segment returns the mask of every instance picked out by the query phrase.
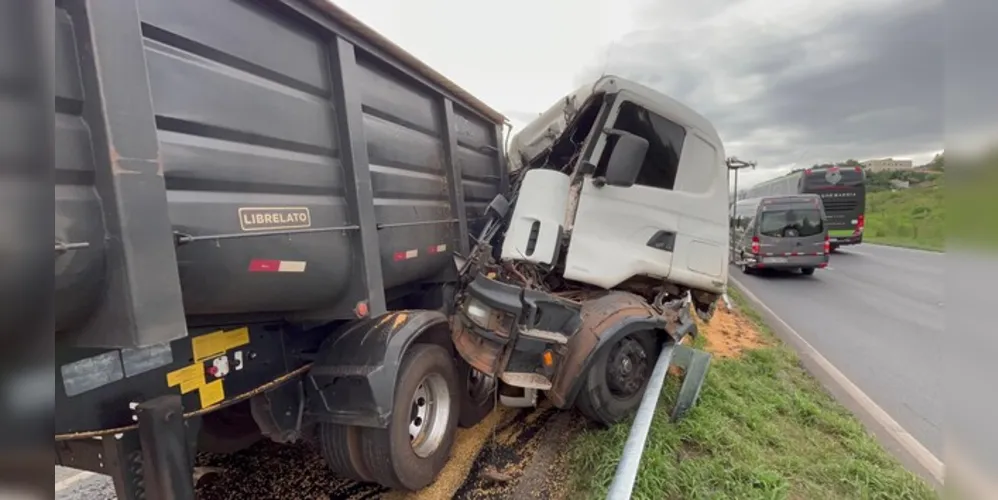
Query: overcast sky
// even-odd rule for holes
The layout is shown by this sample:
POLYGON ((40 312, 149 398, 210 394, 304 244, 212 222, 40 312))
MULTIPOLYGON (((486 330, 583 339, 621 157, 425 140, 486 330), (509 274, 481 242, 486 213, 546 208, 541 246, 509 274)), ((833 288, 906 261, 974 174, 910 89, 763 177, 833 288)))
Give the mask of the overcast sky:
POLYGON ((943 147, 943 12, 941 0, 697 0, 506 0, 502 2, 467 0, 337 0, 341 6, 506 115, 517 125, 523 124, 572 89, 606 72, 630 78, 677 98, 710 119, 721 134, 728 154, 759 162, 757 171, 743 173, 743 186, 777 175, 794 167, 823 162, 893 156, 924 163, 943 147))

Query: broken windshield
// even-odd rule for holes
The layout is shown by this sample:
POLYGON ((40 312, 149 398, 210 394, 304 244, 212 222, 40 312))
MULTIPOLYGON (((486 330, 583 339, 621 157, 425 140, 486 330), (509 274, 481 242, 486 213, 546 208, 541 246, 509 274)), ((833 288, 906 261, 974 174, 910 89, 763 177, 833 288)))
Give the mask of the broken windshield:
POLYGON ((818 235, 823 232, 823 226, 819 210, 815 208, 785 209, 778 208, 768 208, 763 211, 760 221, 760 234, 772 237, 805 237, 818 235))

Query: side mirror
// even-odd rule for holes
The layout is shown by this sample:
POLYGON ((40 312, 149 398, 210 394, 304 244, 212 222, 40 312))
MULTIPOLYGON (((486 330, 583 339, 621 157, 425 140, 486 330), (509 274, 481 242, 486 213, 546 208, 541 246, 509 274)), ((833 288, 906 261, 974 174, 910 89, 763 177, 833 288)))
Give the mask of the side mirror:
POLYGON ((606 171, 605 183, 612 186, 629 187, 635 183, 649 147, 649 141, 637 135, 621 131, 612 131, 618 137, 609 158, 606 171))

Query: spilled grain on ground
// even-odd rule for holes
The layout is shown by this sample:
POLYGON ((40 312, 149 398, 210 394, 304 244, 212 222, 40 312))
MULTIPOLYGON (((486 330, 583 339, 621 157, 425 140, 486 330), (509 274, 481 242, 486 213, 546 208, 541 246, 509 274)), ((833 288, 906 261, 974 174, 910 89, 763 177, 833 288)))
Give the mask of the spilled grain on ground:
POLYGON ((737 357, 747 350, 753 349, 767 345, 750 319, 736 311, 720 306, 716 310, 709 323, 704 323, 697 317, 698 331, 706 337, 706 349, 719 358, 728 358, 737 357))
POLYGON ((561 489, 558 483, 549 484, 552 472, 556 478, 558 471, 549 466, 561 460, 563 453, 552 452, 548 448, 560 450, 579 426, 571 422, 583 420, 573 412, 559 412, 544 400, 537 408, 521 410, 500 407, 473 429, 458 429, 450 461, 433 484, 421 491, 410 493, 392 491, 377 485, 356 482, 336 477, 329 471, 317 449, 307 443, 284 445, 262 442, 245 451, 231 455, 200 454, 196 465, 215 471, 198 484, 198 498, 202 500, 254 499, 321 500, 433 500, 445 498, 466 499, 561 498, 561 489), (537 491, 536 495, 521 496, 516 489, 522 476, 529 477, 529 491, 537 491), (571 423, 556 425, 554 431, 542 432, 555 416, 561 414, 571 423), (534 467, 529 464, 539 450, 545 450, 540 457, 546 464, 534 467))

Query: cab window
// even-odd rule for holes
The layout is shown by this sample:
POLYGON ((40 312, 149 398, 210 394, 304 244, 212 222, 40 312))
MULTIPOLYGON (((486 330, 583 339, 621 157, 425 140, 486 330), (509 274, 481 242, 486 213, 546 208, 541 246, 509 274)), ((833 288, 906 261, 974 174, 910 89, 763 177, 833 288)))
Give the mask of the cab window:
MULTIPOLYGON (((620 105, 618 116, 613 127, 642 137, 649 141, 649 148, 643 164, 636 180, 636 184, 662 189, 672 190, 675 185, 681 155, 686 136, 685 128, 632 102, 626 101, 620 105)), ((616 137, 610 137, 608 147, 605 148, 596 171, 596 176, 603 175, 616 137)))

